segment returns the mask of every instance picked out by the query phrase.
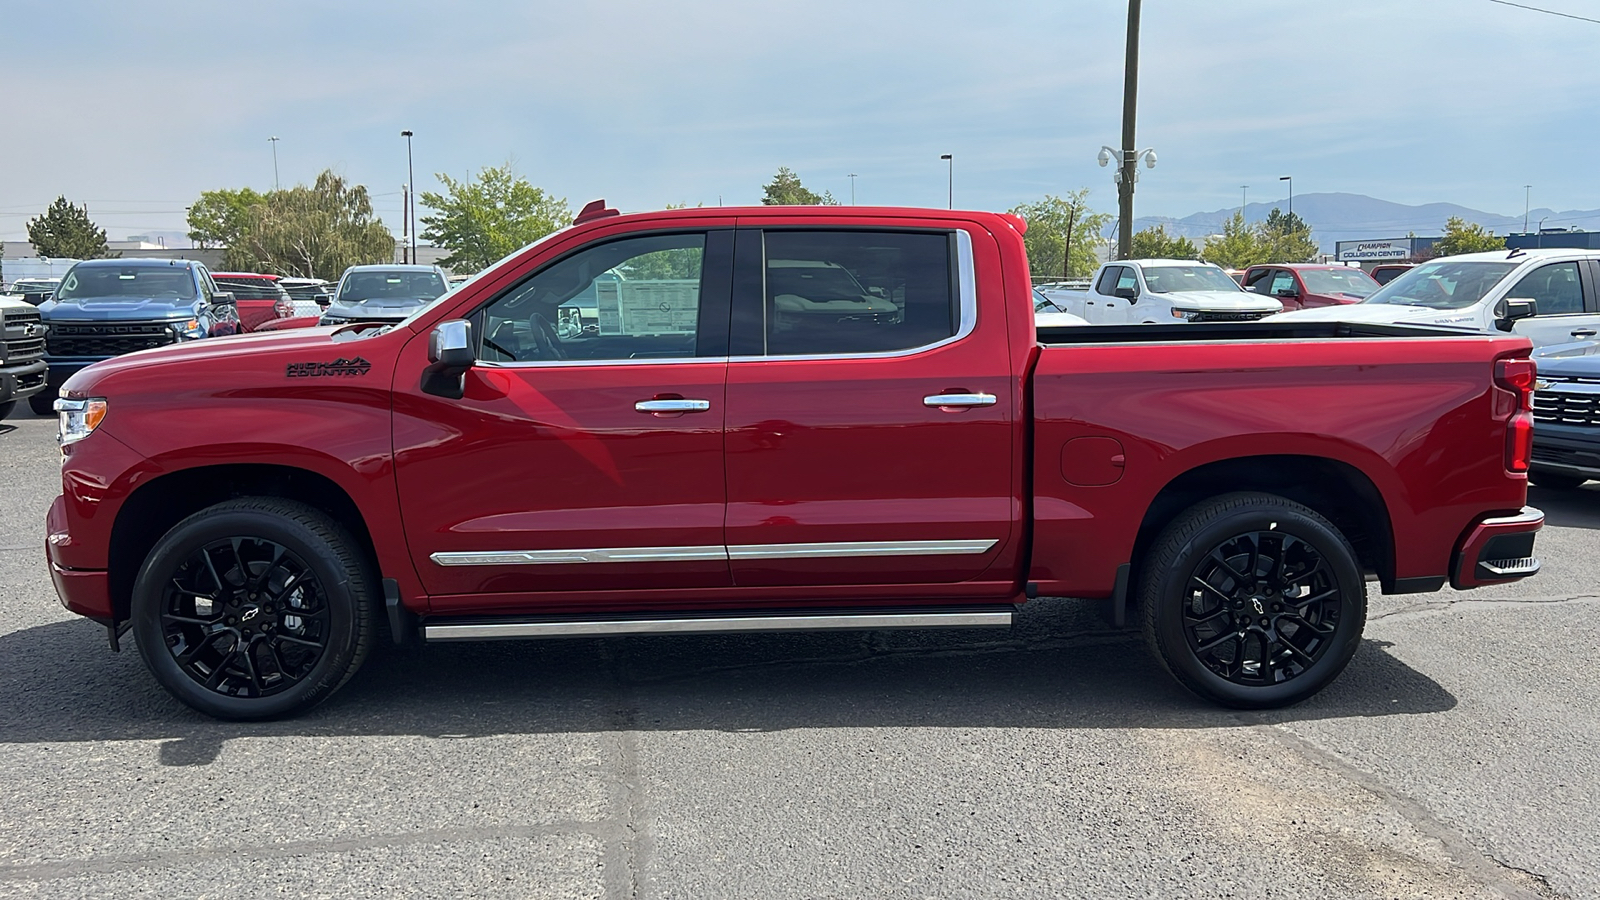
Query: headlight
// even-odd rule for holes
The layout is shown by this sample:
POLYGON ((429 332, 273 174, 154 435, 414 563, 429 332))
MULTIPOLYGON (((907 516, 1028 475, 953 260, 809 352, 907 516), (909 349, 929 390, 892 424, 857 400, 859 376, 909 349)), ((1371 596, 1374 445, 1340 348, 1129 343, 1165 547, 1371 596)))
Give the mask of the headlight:
POLYGON ((1170 310, 1172 317, 1179 319, 1188 320, 1196 317, 1200 314, 1199 311, 1185 310, 1175 308, 1170 310))
POLYGON ((205 336, 205 331, 198 319, 191 319, 186 321, 174 322, 170 325, 181 338, 193 339, 205 336))
POLYGON ((81 440, 89 436, 103 420, 107 411, 107 401, 102 398, 76 399, 58 398, 54 403, 54 409, 59 414, 58 443, 64 446, 81 440))
POLYGON ((318 324, 324 326, 347 324, 353 320, 347 318, 325 314, 319 319, 318 324))

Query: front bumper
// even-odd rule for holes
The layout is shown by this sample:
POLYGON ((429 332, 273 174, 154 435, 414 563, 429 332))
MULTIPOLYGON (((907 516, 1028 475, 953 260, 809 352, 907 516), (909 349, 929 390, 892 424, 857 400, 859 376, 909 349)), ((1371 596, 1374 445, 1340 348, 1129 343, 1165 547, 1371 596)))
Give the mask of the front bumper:
POLYGON ((45 390, 46 386, 47 363, 41 359, 30 363, 0 369, 0 403, 24 399, 45 390))
POLYGON ((113 605, 110 598, 108 572, 103 569, 75 569, 62 565, 59 560, 62 550, 72 543, 68 530, 64 496, 57 496, 47 514, 45 550, 53 583, 61 603, 69 611, 98 621, 109 622, 114 618, 113 605))
POLYGON ((1466 589, 1488 585, 1508 583, 1537 574, 1542 563, 1533 555, 1535 536, 1544 524, 1544 514, 1536 508, 1524 507, 1518 514, 1483 519, 1469 529, 1458 544, 1452 565, 1451 584, 1455 589, 1466 589))

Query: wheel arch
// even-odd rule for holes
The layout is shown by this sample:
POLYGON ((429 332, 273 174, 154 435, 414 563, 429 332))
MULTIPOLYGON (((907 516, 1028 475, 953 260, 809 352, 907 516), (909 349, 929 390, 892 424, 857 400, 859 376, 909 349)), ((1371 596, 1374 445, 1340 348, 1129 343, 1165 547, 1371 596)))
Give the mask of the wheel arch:
POLYGON ((1363 571, 1375 573, 1387 591, 1395 580, 1395 548, 1392 515, 1379 488, 1364 471, 1347 462, 1320 456, 1283 454, 1227 458, 1198 465, 1174 477, 1160 490, 1148 506, 1137 533, 1133 555, 1135 569, 1163 528, 1184 510, 1213 496, 1236 492, 1255 491, 1279 495, 1308 507, 1327 519, 1351 542, 1363 571))
POLYGON ((380 568, 371 532, 351 495, 333 479, 305 468, 273 464, 237 463, 193 467, 170 472, 139 486, 121 505, 112 528, 108 551, 108 579, 114 617, 121 622, 129 617, 133 584, 144 560, 160 538, 182 519, 209 506, 231 499, 256 496, 280 497, 303 503, 330 516, 356 539, 359 551, 376 572, 380 568))

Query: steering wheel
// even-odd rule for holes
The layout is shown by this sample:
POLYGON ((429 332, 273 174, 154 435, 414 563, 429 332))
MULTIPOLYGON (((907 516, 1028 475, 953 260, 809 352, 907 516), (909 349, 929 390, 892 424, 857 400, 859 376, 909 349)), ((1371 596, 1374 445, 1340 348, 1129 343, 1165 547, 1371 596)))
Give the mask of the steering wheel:
POLYGON ((540 360, 565 360, 567 356, 563 349, 552 324, 542 315, 535 313, 530 318, 532 340, 540 360))

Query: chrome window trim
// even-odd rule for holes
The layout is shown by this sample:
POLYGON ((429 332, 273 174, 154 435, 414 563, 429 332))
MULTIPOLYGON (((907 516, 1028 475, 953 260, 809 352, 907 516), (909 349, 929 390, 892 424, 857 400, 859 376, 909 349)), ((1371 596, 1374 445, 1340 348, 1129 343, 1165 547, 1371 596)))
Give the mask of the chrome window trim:
MULTIPOLYGON (((894 359, 923 353, 955 343, 967 337, 975 330, 977 315, 975 265, 972 238, 966 229, 955 228, 957 250, 956 257, 959 311, 960 315, 957 332, 953 335, 928 344, 897 351, 829 354, 767 355, 729 356, 728 361, 732 363, 858 359, 894 359)), ((900 229, 885 227, 877 229, 850 229, 857 230, 895 231, 900 229)))
POLYGON ((661 633, 712 633, 896 628, 977 627, 1005 627, 1013 624, 1014 610, 1005 609, 868 613, 810 614, 619 620, 578 620, 535 622, 507 622, 440 624, 425 624, 422 630, 427 641, 473 640, 568 636, 661 633))
POLYGON ((447 567, 474 566, 662 562, 723 560, 928 556, 933 555, 970 555, 987 553, 999 542, 993 539, 939 540, 840 542, 660 547, 593 548, 587 549, 435 552, 429 558, 438 565, 447 567))

